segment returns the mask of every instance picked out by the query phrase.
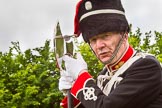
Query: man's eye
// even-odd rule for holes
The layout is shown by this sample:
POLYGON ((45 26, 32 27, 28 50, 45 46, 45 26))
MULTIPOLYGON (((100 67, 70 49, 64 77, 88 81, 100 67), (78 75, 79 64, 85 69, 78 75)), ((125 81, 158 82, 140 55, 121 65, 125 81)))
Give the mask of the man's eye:
POLYGON ((111 37, 110 35, 103 35, 102 38, 103 40, 107 39, 111 37))
POLYGON ((90 43, 92 46, 96 44, 96 40, 98 39, 95 38, 93 39, 92 40, 91 38, 90 43))
POLYGON ((96 38, 92 39, 91 38, 90 42, 96 42, 96 38))

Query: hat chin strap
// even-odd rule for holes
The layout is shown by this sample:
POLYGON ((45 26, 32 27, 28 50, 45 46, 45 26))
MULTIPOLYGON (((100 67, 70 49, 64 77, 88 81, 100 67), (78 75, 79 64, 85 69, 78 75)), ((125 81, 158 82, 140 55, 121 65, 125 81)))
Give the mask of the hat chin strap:
MULTIPOLYGON (((113 60, 117 54, 121 46, 124 39, 125 33, 122 35, 122 37, 119 42, 118 45, 116 46, 115 51, 113 53, 111 57, 109 60, 107 60, 106 62, 103 62, 99 59, 101 62, 106 65, 106 64, 110 64, 113 60)), ((91 46, 90 47, 95 55, 96 55, 91 47, 91 46)), ((90 45, 90 44, 89 45, 90 45)))

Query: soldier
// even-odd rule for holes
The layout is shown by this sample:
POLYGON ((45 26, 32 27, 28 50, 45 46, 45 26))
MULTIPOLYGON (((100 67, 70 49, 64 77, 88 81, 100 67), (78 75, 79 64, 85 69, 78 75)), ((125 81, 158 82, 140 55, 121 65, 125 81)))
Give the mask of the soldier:
MULTIPOLYGON (((98 59, 105 65, 102 72, 100 72, 97 78, 97 84, 92 77, 88 72, 87 64, 79 53, 76 59, 70 57, 66 55, 62 58, 65 62, 66 72, 63 72, 59 81, 59 88, 63 93, 67 89, 71 88, 71 93, 75 98, 74 103, 75 107, 80 108, 162 108, 162 69, 160 64, 154 56, 136 51, 129 45, 128 40, 129 26, 125 14, 125 12, 120 0, 81 0, 77 5, 76 11, 75 22, 75 33, 78 37, 81 33, 85 42, 87 42, 98 59)), ((67 107, 67 98, 65 97, 62 102, 61 105, 65 108, 67 107)))

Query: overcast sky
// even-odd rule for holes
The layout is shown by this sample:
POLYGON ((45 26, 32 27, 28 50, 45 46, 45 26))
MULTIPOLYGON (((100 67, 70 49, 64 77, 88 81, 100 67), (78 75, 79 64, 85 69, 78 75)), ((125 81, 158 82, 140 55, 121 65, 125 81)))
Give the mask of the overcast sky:
MULTIPOLYGON (((56 23, 58 20, 60 23, 61 29, 63 34, 73 34, 73 20, 75 12, 75 7, 76 3, 80 0, 0 0, 0 51, 4 52, 9 50, 9 46, 11 46, 11 41, 15 42, 18 41, 20 42, 20 46, 23 52, 24 51, 29 48, 32 49, 38 47, 43 46, 45 41, 53 38, 53 30, 56 23)), ((157 31, 162 32, 162 0, 122 0, 123 5, 125 9, 127 18, 129 23, 133 24, 133 30, 134 30, 138 27, 141 29, 143 33, 145 32, 157 30, 157 31)))

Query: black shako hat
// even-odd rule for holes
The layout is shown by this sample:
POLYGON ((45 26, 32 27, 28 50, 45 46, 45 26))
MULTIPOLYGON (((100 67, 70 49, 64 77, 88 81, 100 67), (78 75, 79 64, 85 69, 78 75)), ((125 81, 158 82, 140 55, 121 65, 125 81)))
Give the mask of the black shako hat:
POLYGON ((90 38, 99 34, 105 33, 108 32, 129 32, 129 25, 125 16, 125 11, 122 5, 120 0, 81 0, 76 6, 76 12, 74 22, 74 34, 77 36, 79 36, 81 32, 85 42, 89 42, 89 40, 90 38))

